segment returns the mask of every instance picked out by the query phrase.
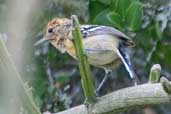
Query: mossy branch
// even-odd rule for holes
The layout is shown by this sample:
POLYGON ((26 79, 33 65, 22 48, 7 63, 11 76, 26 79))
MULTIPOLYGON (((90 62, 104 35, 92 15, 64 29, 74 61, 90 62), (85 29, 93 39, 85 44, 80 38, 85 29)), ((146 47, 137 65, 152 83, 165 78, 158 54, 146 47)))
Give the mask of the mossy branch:
POLYGON ((70 18, 72 18, 73 26, 72 34, 74 38, 75 39, 73 39, 76 52, 78 62, 81 76, 81 79, 82 85, 86 99, 89 103, 92 103, 94 98, 94 89, 93 82, 90 75, 90 71, 89 64, 87 58, 84 53, 83 49, 84 47, 83 48, 82 36, 80 31, 80 27, 79 22, 76 16, 74 15, 70 18))
MULTIPOLYGON (((113 92, 104 96, 100 97, 98 102, 94 104, 94 105, 92 108, 92 114, 115 114, 133 109, 136 107, 142 107, 148 105, 164 104, 171 103, 171 96, 165 91, 160 83, 153 84, 147 83, 148 84, 137 85, 139 86, 130 87, 116 91, 113 92)), ((81 106, 77 106, 62 112, 56 113, 54 114, 88 114, 88 112, 85 106, 83 105, 79 105, 81 106)), ((170 83, 171 85, 171 82, 170 83)))
MULTIPOLYGON (((171 82, 169 82, 166 78, 162 77, 161 79, 161 83, 157 83, 156 81, 157 81, 160 74, 160 69, 161 71, 160 65, 154 65, 152 68, 151 72, 155 71, 153 70, 159 70, 153 74, 155 74, 154 77, 150 77, 149 80, 154 79, 154 82, 156 83, 148 83, 132 87, 125 88, 111 93, 103 96, 99 98, 98 102, 95 103, 91 108, 92 114, 115 114, 126 111, 132 109, 133 109, 136 107, 142 107, 146 105, 150 105, 163 104, 171 103, 171 82)), ((86 107, 83 105, 79 105, 81 106, 74 107, 65 111, 57 113, 54 114, 89 114, 86 107)))
MULTIPOLYGON (((15 66, 7 49, 0 35, 0 72, 1 78, 5 79, 7 79, 2 81, 6 81, 3 86, 7 89, 8 90, 6 90, 4 94, 10 94, 6 91, 9 91, 13 95, 7 95, 5 96, 7 100, 5 101, 8 105, 8 100, 11 99, 12 99, 16 100, 16 98, 18 98, 15 104, 12 105, 18 105, 17 103, 22 102, 23 107, 24 105, 24 110, 25 110, 31 114, 41 114, 39 110, 35 104, 32 98, 32 97, 29 92, 30 92, 29 88, 26 87, 26 84, 24 84, 19 73, 18 72, 15 66), (15 93, 12 93, 11 91, 15 91, 15 93), (16 95, 14 94, 17 93, 16 95)), ((13 110, 9 108, 9 105, 7 111, 11 110, 13 110)), ((21 106, 20 106, 17 108, 21 108, 21 106)), ((18 109, 13 109, 16 110, 20 110, 18 109)), ((15 106, 11 107, 14 108, 15 106)), ((12 113, 15 114, 15 112, 12 113)))

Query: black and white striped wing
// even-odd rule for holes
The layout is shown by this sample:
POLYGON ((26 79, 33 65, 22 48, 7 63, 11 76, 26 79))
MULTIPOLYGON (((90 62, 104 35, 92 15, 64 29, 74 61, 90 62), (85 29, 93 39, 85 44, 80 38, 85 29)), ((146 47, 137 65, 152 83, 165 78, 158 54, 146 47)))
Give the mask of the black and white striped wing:
POLYGON ((98 35, 102 35, 100 34, 107 35, 113 35, 115 39, 116 38, 117 38, 122 41, 123 45, 127 47, 132 46, 134 45, 133 41, 127 36, 125 34, 114 28, 105 26, 95 25, 83 25, 80 27, 83 38, 92 37, 90 36, 98 35))

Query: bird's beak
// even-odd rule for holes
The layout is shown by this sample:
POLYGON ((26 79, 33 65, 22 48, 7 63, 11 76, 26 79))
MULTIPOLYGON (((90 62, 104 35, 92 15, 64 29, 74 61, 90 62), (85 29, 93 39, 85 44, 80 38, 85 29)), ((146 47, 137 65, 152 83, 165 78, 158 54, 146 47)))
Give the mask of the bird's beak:
POLYGON ((37 46, 46 42, 50 39, 44 37, 43 38, 39 40, 35 43, 34 42, 34 46, 37 46))

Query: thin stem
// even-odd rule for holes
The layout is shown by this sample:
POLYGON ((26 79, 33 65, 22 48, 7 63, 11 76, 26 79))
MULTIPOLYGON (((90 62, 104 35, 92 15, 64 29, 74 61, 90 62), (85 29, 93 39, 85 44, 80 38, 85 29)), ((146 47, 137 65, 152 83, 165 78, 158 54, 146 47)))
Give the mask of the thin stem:
POLYGON ((88 103, 92 103, 94 98, 94 89, 93 82, 90 75, 90 71, 89 64, 87 58, 84 53, 83 48, 82 35, 81 35, 79 22, 76 16, 72 16, 73 26, 74 27, 72 33, 72 34, 74 38, 75 39, 73 39, 76 52, 79 66, 81 76, 82 80, 81 78, 82 85, 86 99, 87 99, 88 103))

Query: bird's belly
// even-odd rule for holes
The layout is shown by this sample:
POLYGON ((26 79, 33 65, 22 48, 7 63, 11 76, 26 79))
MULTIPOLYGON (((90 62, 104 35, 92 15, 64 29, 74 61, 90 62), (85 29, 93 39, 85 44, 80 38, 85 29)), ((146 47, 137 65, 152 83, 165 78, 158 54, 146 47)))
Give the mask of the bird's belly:
POLYGON ((87 55, 89 63, 96 66, 100 66, 103 65, 108 64, 118 59, 119 58, 116 51, 116 48, 118 44, 116 43, 118 43, 117 39, 116 39, 109 35, 101 35, 94 37, 90 37, 86 39, 84 39, 84 46, 85 50, 84 50, 86 55, 87 55))
POLYGON ((110 51, 105 51, 101 52, 96 52, 87 54, 88 60, 90 64, 97 66, 101 66, 112 62, 118 59, 118 56, 114 53, 110 51))

